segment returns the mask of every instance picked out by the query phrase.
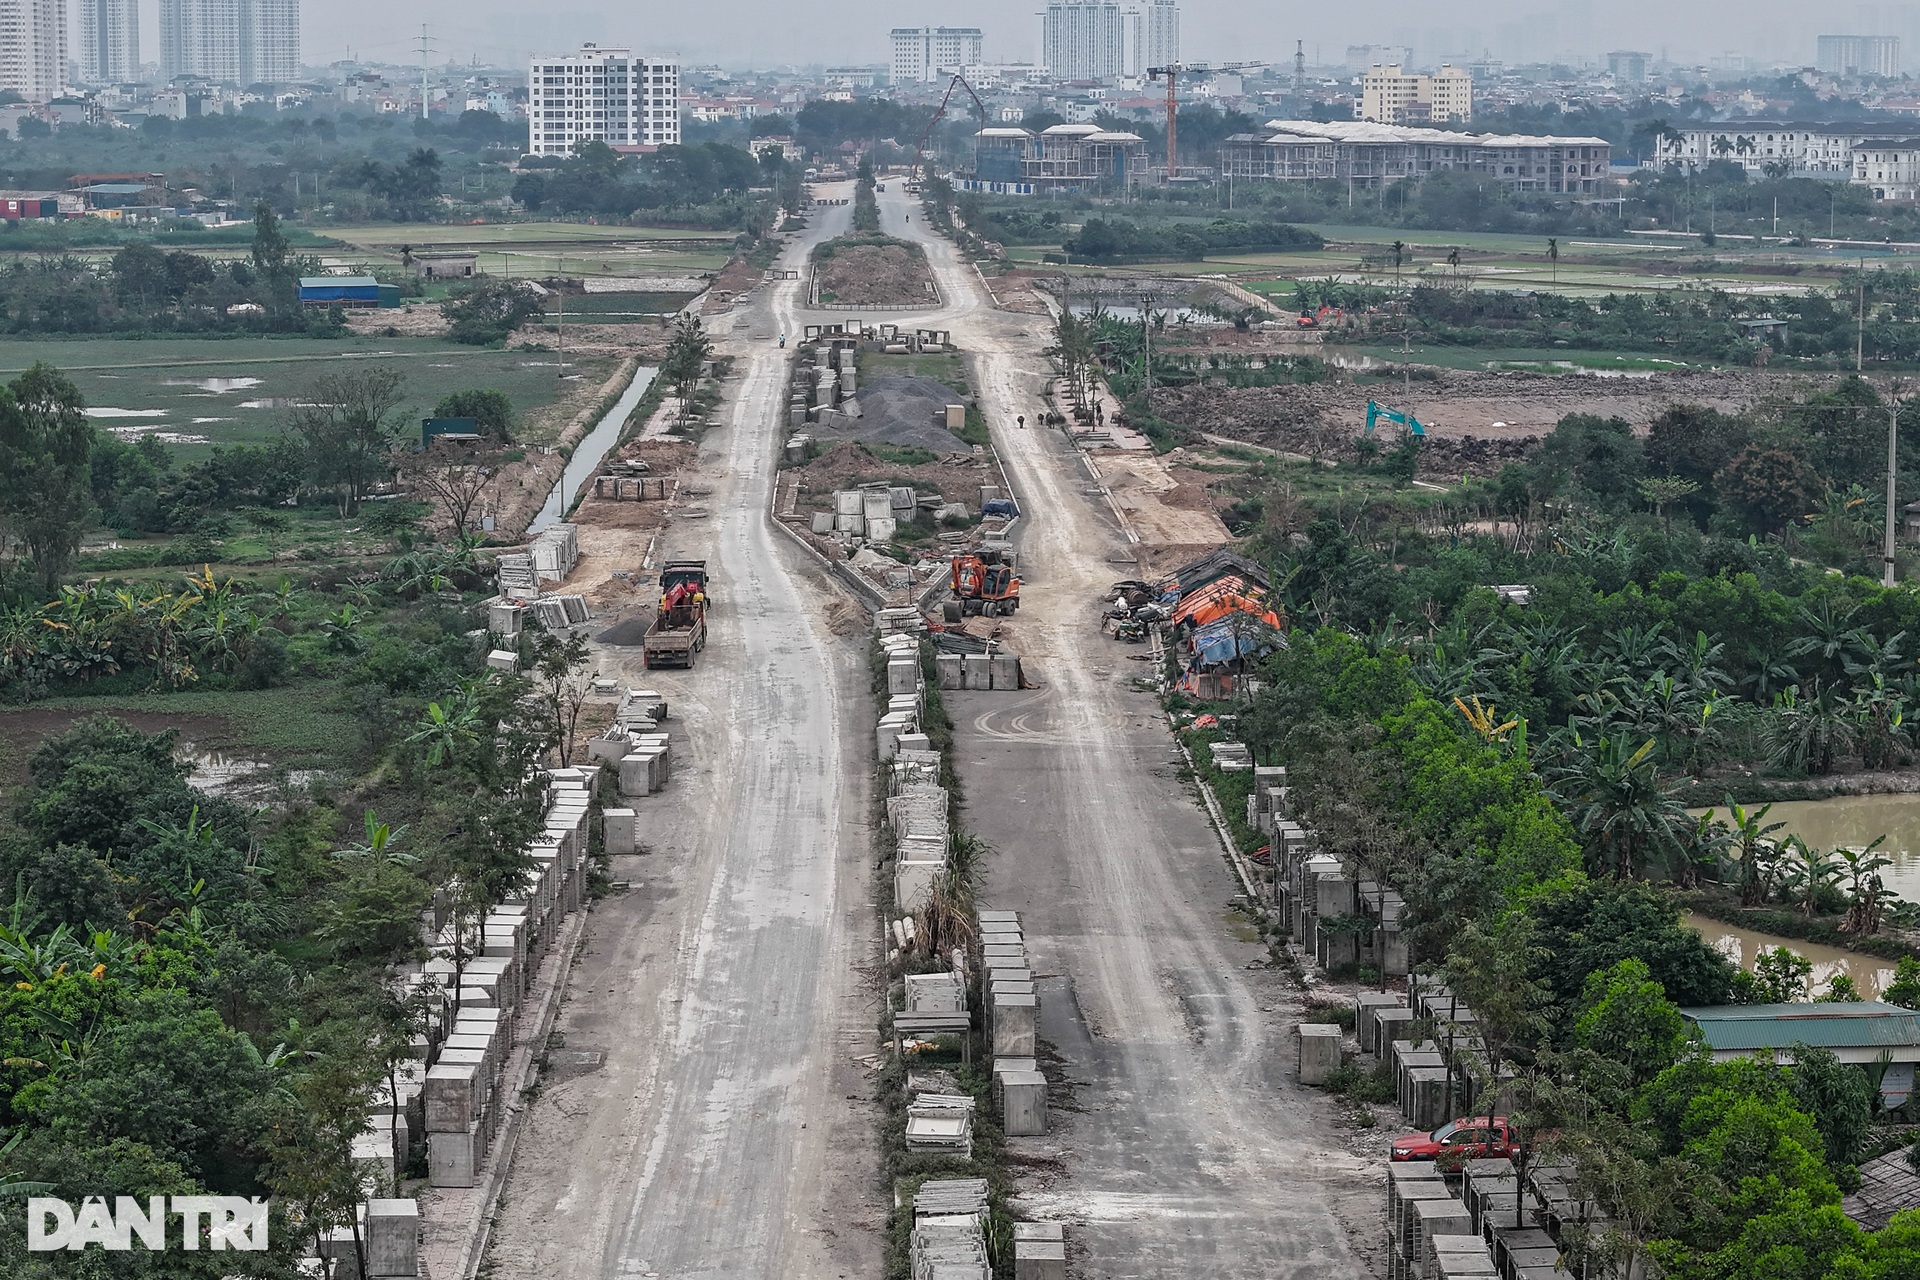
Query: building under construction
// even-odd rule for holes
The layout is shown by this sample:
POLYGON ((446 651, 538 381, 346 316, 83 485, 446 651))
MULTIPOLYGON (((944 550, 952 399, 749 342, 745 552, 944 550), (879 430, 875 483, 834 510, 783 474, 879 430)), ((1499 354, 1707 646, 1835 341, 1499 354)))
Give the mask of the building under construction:
POLYGON ((1454 169, 1492 178, 1514 190, 1588 196, 1601 194, 1609 173, 1610 145, 1605 138, 1469 134, 1429 128, 1357 122, 1269 121, 1260 132, 1234 135, 1223 143, 1220 156, 1223 175, 1242 181, 1334 180, 1360 187, 1376 187, 1454 169))
POLYGON ((1151 178, 1151 164, 1144 139, 1134 133, 1113 131, 1086 124, 1057 124, 1037 133, 1015 126, 988 127, 975 134, 975 163, 973 175, 955 179, 959 189, 1000 194, 1032 194, 1059 191, 1118 190, 1151 178))

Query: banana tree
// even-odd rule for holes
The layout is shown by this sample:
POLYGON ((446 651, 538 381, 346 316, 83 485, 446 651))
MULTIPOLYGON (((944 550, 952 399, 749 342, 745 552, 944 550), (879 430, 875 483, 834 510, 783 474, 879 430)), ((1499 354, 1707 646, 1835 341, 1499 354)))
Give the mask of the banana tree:
POLYGON ((1881 835, 1863 849, 1837 849, 1839 863, 1838 874, 1846 883, 1849 902, 1846 915, 1840 927, 1842 931, 1866 936, 1878 933, 1883 920, 1886 892, 1880 872, 1893 863, 1891 859, 1875 852, 1887 837, 1881 835))
POLYGON ((1784 822, 1765 823, 1772 804, 1763 805, 1756 809, 1745 808, 1727 796, 1727 809, 1730 822, 1725 850, 1729 858, 1739 862, 1741 874, 1741 902, 1750 907, 1771 896, 1772 880, 1778 873, 1781 855, 1780 844, 1772 836, 1786 827, 1784 822))
POLYGON ((1795 903, 1808 917, 1815 914, 1826 891, 1836 883, 1841 871, 1841 861, 1832 854, 1810 847, 1797 835, 1788 837, 1786 844, 1788 870, 1784 886, 1792 896, 1795 903))

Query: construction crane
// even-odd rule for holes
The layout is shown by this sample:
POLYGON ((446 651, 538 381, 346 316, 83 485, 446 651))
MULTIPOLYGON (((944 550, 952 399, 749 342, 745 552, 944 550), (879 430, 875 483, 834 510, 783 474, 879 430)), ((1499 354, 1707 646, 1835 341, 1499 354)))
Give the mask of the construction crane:
POLYGON ((951 98, 956 87, 964 87, 980 118, 981 129, 987 128, 988 115, 986 108, 976 92, 960 73, 954 73, 938 107, 930 119, 916 149, 915 170, 916 179, 920 176, 926 148, 936 128, 945 115, 951 98))
POLYGON ((1208 75, 1263 68, 1269 64, 1262 62, 1234 62, 1217 65, 1202 63, 1187 64, 1177 63, 1147 69, 1149 79, 1158 80, 1164 78, 1166 82, 1166 121, 1167 177, 1170 182, 1176 178, 1176 121, 1178 106, 1177 82, 1181 74, 1208 75))

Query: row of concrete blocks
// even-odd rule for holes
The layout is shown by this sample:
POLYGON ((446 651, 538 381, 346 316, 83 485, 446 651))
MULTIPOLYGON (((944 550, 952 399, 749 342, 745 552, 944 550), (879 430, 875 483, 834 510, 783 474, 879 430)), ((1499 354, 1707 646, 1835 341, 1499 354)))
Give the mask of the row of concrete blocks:
POLYGON ((888 818, 896 843, 895 894, 897 907, 903 914, 911 915, 927 904, 938 876, 944 870, 949 850, 948 792, 937 783, 941 775, 941 755, 924 745, 899 748, 889 764, 888 818))
POLYGON ((1407 908, 1397 891, 1365 879, 1334 855, 1314 852, 1311 834, 1277 807, 1284 802, 1284 788, 1268 784, 1275 774, 1284 780, 1284 769, 1256 766, 1254 797, 1267 807, 1254 813, 1268 824, 1273 865, 1273 898, 1293 940, 1309 950, 1324 967, 1370 963, 1389 976, 1405 976, 1410 970, 1409 953, 1402 926, 1407 908), (1368 917, 1375 926, 1365 941, 1348 929, 1322 929, 1323 920, 1359 914, 1368 917))
POLYGON ((531 541, 527 553, 539 578, 563 580, 572 573, 579 560, 578 528, 572 523, 560 523, 549 527, 531 541))
POLYGON ((669 735, 657 729, 649 732, 629 733, 629 751, 617 761, 618 791, 623 798, 639 798, 653 794, 663 789, 671 779, 673 759, 669 735))
POLYGON ((501 596, 508 601, 530 601, 539 595, 539 579, 532 556, 524 553, 503 553, 496 558, 496 579, 501 596))
POLYGON ((1004 1131, 1010 1136, 1035 1136, 1047 1132, 1046 1082, 1036 1069, 1039 1003, 1017 912, 983 909, 977 912, 986 1018, 985 1030, 995 1066, 994 1090, 1001 1103, 1004 1131))
MULTIPOLYGON (((1465 1163, 1458 1196, 1433 1162, 1402 1162, 1389 1165, 1386 1218, 1390 1258, 1388 1274, 1406 1280, 1498 1276, 1510 1280, 1542 1280, 1567 1274, 1556 1270, 1562 1251, 1551 1235, 1537 1224, 1544 1179, 1530 1175, 1525 1207, 1520 1207, 1520 1184, 1510 1160, 1482 1159, 1465 1163)), ((1557 1169, 1543 1169, 1545 1187, 1557 1186, 1557 1169)))
POLYGON ((941 654, 936 656, 936 669, 939 688, 943 690, 1001 691, 1018 691, 1021 687, 1021 667, 1019 657, 1011 654, 941 654))

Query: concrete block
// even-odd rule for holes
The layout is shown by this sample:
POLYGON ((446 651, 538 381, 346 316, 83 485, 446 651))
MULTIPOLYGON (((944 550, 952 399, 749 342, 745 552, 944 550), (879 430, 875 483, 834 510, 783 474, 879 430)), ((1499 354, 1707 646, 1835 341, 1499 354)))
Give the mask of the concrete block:
POLYGON ((636 812, 629 808, 603 810, 603 839, 606 852, 614 856, 636 854, 638 850, 636 812))
POLYGON ((355 1136, 350 1143, 350 1159, 364 1178, 369 1179, 374 1186, 388 1188, 395 1184, 396 1158, 391 1124, 355 1136))
POLYGON ((1065 1246, 1063 1241, 1027 1240, 1016 1239, 1014 1243, 1015 1269, 1015 1280, 1066 1280, 1065 1246))
POLYGON ((896 905, 904 913, 917 912, 930 899, 935 879, 945 867, 945 860, 910 860, 903 858, 896 861, 895 882, 896 905))
POLYGON ((485 1146, 480 1126, 474 1125, 459 1131, 428 1131, 429 1181, 434 1187, 470 1188, 476 1185, 478 1169, 484 1158, 485 1146))
POLYGON ((995 1072, 1001 1090, 1004 1133, 1008 1136, 1040 1136, 1047 1132, 1047 1087, 1044 1075, 1037 1071, 995 1072))
POLYGON ((995 1056, 1034 1056, 1036 1048, 1038 997, 1034 995, 996 995, 991 999, 992 1027, 991 1053, 995 1056))
POLYGON ((1338 1025, 1304 1023, 1297 1026, 1298 1040, 1298 1070, 1300 1082, 1305 1085, 1323 1085, 1329 1074, 1341 1065, 1341 1029, 1338 1025))
POLYGON ((665 764, 665 748, 649 747, 633 751, 619 762, 618 788, 622 797, 639 797, 652 794, 664 785, 667 768, 665 764))
POLYGON ((966 424, 966 413, 964 404, 950 404, 945 407, 945 425, 948 430, 956 432, 963 430, 966 424))
POLYGON ((968 690, 988 690, 992 689, 991 676, 991 659, 985 654, 963 656, 963 687, 968 690))
POLYGON ((926 751, 930 749, 930 740, 926 734, 922 733, 898 735, 896 742, 897 752, 914 751, 926 751))
POLYGON ((415 1278, 419 1271, 419 1248, 420 1216, 417 1202, 411 1199, 374 1199, 367 1202, 364 1241, 370 1275, 377 1280, 400 1277, 415 1278))
POLYGON ((479 1069, 471 1064, 436 1064, 428 1069, 425 1080, 424 1101, 426 1126, 429 1132, 459 1132, 473 1125, 478 1120, 479 1098, 479 1069))
POLYGON ((935 658, 938 686, 941 690, 957 690, 964 687, 963 654, 939 654, 935 658))
POLYGON ((992 656, 989 661, 990 673, 990 688, 995 691, 1018 691, 1020 687, 1020 663, 1017 656, 1001 654, 992 656))
POLYGON ((1057 1222, 1013 1222, 1013 1241, 1064 1241, 1064 1224, 1057 1222))
POLYGON ((1375 1014, 1383 1009, 1400 1008, 1401 995, 1396 992, 1362 991, 1355 996, 1356 1022, 1356 1035, 1359 1046, 1364 1052, 1378 1053, 1378 1024, 1375 1020, 1375 1014))
POLYGON ((517 656, 514 652, 507 650, 493 650, 488 653, 485 664, 491 669, 512 673, 517 669, 517 656))
POLYGON ((510 602, 494 603, 489 606, 489 630, 508 639, 516 637, 520 632, 524 610, 510 602))
POLYGON ((920 669, 918 662, 910 658, 889 659, 887 666, 888 695, 914 695, 919 689, 920 669))

